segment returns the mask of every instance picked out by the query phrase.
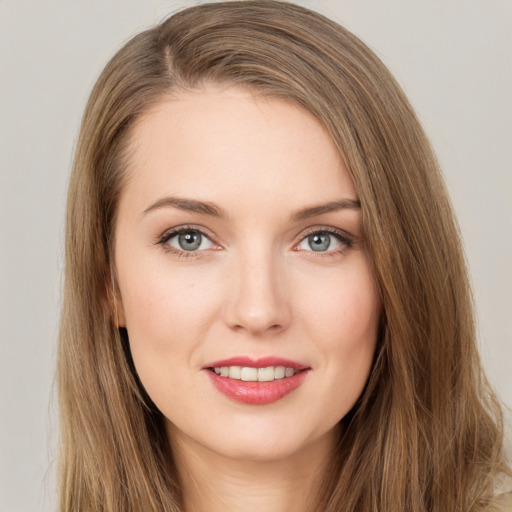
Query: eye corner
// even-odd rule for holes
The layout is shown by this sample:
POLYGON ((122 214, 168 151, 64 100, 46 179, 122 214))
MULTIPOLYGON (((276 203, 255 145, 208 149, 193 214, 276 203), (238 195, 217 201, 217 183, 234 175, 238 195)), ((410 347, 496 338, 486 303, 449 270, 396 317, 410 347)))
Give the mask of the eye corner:
POLYGON ((305 253, 309 256, 334 256, 342 254, 354 246, 354 237, 343 230, 337 228, 325 226, 318 226, 312 228, 301 234, 300 240, 293 246, 292 251, 305 253), (325 250, 316 250, 311 246, 310 239, 316 236, 325 236, 329 237, 329 241, 325 250), (305 244, 309 244, 309 248, 303 246, 305 244), (334 246, 332 242, 333 240, 335 241, 334 246))
POLYGON ((216 242, 214 237, 201 226, 186 225, 176 226, 166 230, 155 239, 155 244, 162 247, 165 251, 179 257, 190 257, 195 258, 203 256, 206 253, 215 250, 221 250, 222 246, 216 242), (186 249, 182 243, 186 240, 181 238, 188 235, 198 235, 189 241, 192 243, 186 249))

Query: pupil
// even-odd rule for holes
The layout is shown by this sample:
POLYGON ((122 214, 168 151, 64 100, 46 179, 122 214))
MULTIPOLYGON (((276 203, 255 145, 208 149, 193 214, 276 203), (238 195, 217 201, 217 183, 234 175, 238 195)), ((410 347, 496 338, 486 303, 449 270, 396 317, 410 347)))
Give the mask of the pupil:
POLYGON ((330 236, 327 234, 315 234, 308 237, 308 241, 310 246, 312 250, 317 252, 324 251, 328 249, 330 245, 330 236))
POLYGON ((188 251, 195 250, 200 246, 202 237, 199 233, 191 232, 186 233, 179 234, 179 244, 182 249, 188 251))

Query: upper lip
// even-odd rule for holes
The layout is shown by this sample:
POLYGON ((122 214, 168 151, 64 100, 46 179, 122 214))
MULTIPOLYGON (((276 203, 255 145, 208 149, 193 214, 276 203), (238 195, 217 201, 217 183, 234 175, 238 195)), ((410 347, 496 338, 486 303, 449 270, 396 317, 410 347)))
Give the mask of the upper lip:
POLYGON ((237 356, 230 358, 216 361, 206 364, 202 369, 235 366, 261 368, 283 366, 281 367, 292 368, 299 371, 302 370, 309 369, 310 367, 295 361, 275 356, 268 356, 255 359, 247 356, 237 356))

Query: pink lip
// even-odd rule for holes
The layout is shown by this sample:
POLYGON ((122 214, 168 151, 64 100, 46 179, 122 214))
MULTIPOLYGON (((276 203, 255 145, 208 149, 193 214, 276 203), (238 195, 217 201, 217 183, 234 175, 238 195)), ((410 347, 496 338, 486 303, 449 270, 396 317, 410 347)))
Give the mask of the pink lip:
POLYGON ((273 356, 269 356, 261 358, 254 359, 244 356, 236 357, 228 359, 216 361, 203 366, 204 369, 216 367, 229 366, 237 366, 263 368, 273 366, 281 366, 294 369, 298 371, 308 369, 309 367, 294 361, 273 356))
POLYGON ((236 357, 228 359, 217 361, 208 364, 203 367, 211 382, 217 389, 229 398, 238 402, 254 405, 265 405, 275 402, 289 394, 298 388, 304 381, 310 368, 297 362, 275 357, 266 357, 254 360, 247 357, 236 357), (234 366, 257 367, 282 366, 295 369, 300 372, 293 376, 268 382, 249 382, 222 376, 216 374, 209 369, 220 366, 234 366))

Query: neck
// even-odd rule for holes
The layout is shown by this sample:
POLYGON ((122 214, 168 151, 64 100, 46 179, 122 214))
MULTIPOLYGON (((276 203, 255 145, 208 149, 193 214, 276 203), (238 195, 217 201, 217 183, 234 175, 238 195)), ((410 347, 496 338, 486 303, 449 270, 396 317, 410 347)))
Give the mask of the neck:
POLYGON ((313 512, 318 510, 319 496, 322 490, 326 475, 330 469, 338 432, 331 431, 285 459, 273 460, 241 460, 228 458, 192 441, 182 435, 173 435, 172 446, 173 454, 180 478, 183 494, 184 512, 217 512, 229 510, 243 510, 247 512, 287 512, 291 510, 295 512, 313 512))

